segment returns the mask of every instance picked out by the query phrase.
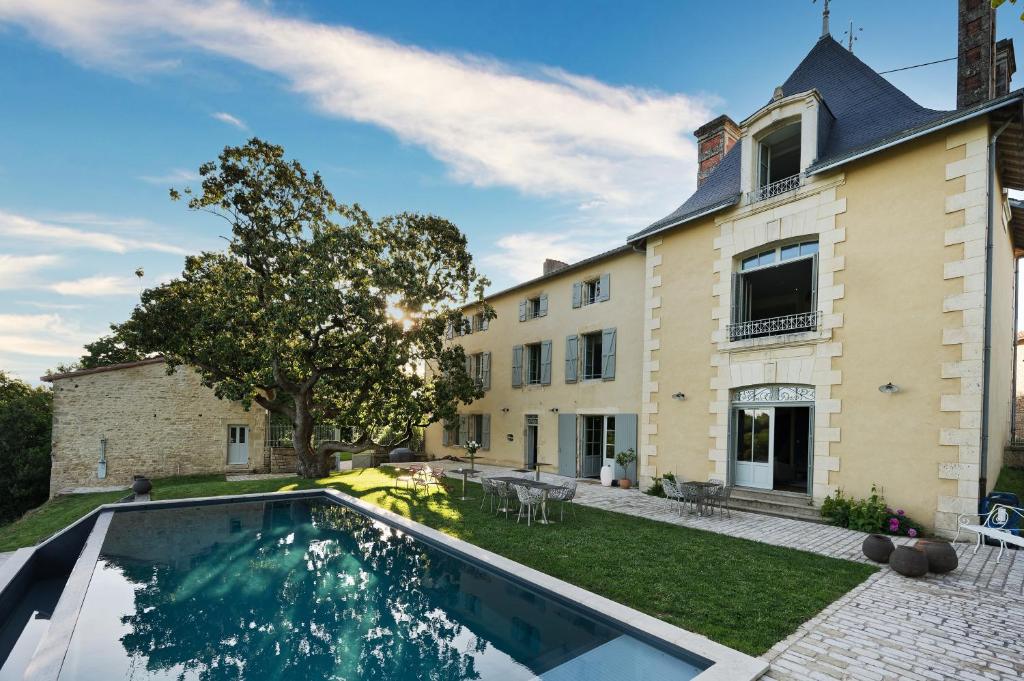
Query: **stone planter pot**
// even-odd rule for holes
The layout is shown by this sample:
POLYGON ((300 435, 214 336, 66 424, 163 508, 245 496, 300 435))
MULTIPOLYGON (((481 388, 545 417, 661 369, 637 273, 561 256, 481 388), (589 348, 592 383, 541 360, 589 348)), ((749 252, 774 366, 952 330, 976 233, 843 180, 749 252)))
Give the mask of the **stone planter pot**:
POLYGON ((929 565, 927 556, 923 551, 907 546, 900 546, 895 548, 890 557, 889 563, 893 570, 906 577, 920 577, 927 574, 929 565))
POLYGON ((149 479, 144 476, 134 476, 134 480, 131 489, 137 495, 148 494, 152 488, 152 484, 149 479))
POLYGON ((629 489, 632 483, 628 478, 624 478, 619 480, 619 487, 625 489, 629 489))
POLYGON ((915 545, 915 549, 926 554, 929 572, 940 574, 952 571, 958 567, 958 557, 956 551, 950 543, 944 541, 930 540, 918 540, 915 545))
POLYGON ((895 547, 892 541, 889 537, 878 534, 870 534, 864 541, 862 545, 862 551, 866 557, 875 562, 882 563, 888 563, 891 555, 895 547))

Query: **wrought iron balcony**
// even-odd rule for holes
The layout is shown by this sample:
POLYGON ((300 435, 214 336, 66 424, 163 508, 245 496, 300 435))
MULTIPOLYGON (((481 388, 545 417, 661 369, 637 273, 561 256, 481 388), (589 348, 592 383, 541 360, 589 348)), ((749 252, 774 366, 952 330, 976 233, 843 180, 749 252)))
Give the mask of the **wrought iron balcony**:
POLYGON ((797 174, 792 176, 764 185, 753 191, 748 193, 748 203, 752 203, 772 198, 797 189, 800 185, 802 180, 802 174, 797 174))
POLYGON ((821 316, 820 311, 811 311, 794 314, 731 324, 727 326, 729 339, 733 341, 757 337, 773 336, 806 331, 813 331, 817 329, 821 316))

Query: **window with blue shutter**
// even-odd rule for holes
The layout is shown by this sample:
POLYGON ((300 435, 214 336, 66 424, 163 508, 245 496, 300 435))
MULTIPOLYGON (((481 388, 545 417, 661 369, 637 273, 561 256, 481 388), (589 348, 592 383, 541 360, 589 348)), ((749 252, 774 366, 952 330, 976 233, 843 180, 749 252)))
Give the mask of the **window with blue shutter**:
POLYGON ((527 309, 528 301, 524 300, 520 301, 519 308, 519 321, 523 322, 527 320, 527 309))
POLYGON ((565 379, 566 383, 575 383, 578 379, 578 371, 579 337, 574 334, 567 336, 566 341, 565 372, 565 379))
POLYGON ((524 348, 521 344, 513 347, 512 372, 512 387, 520 387, 522 384, 523 352, 524 348))
POLYGON ((602 371, 601 378, 604 380, 612 380, 615 378, 616 360, 616 329, 605 329, 602 333, 602 371))
POLYGON ((548 298, 547 294, 543 294, 539 296, 538 303, 537 316, 542 317, 547 315, 548 311, 548 298))
POLYGON ((552 341, 548 340, 540 343, 540 385, 551 385, 552 363, 552 341))
POLYGON ((599 280, 599 291, 598 300, 602 302, 610 300, 610 274, 602 274, 599 280))
POLYGON ((479 441, 482 449, 486 450, 490 449, 490 414, 485 414, 481 416, 481 432, 479 441))
POLYGON ((491 380, 490 376, 491 370, 491 352, 485 352, 480 354, 480 374, 481 386, 484 391, 489 390, 491 386, 491 380))
POLYGON ((580 308, 582 305, 582 289, 583 285, 582 282, 576 282, 573 284, 572 297, 572 308, 580 308))

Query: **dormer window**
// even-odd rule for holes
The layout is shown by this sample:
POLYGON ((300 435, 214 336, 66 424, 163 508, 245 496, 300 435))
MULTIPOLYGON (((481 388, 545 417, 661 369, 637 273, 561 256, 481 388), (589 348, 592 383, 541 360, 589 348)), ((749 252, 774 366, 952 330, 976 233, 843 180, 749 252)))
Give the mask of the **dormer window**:
POLYGON ((759 140, 757 153, 758 163, 757 188, 754 201, 767 199, 795 189, 799 186, 801 154, 801 122, 794 122, 766 135, 759 140))

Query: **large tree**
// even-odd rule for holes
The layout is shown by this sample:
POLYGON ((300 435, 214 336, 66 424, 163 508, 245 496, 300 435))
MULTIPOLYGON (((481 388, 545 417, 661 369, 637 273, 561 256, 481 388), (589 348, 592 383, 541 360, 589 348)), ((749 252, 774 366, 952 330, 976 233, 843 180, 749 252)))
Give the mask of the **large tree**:
POLYGON ((464 235, 450 221, 431 215, 402 214, 373 221, 362 208, 337 203, 318 173, 308 174, 298 162, 285 159, 282 148, 254 138, 242 147, 226 147, 217 160, 200 166, 201 190, 171 191, 172 199, 187 199, 189 208, 218 216, 231 228, 226 250, 188 257, 181 277, 145 292, 129 320, 116 329, 117 337, 138 353, 162 353, 171 367, 182 364, 196 368, 218 397, 258 404, 291 420, 300 476, 323 476, 329 469, 329 454, 375 444, 383 448, 409 440, 416 429, 456 415, 457 404, 479 398, 479 389, 465 371, 465 357, 460 347, 446 347, 442 341, 447 324, 462 323, 461 304, 481 298, 486 281, 476 274, 464 235), (354 441, 313 443, 314 424, 320 419, 356 427, 354 441))
POLYGON ((50 389, 42 387, 33 387, 0 371, 0 491, 0 524, 16 518, 26 511, 46 501, 49 489, 51 438, 52 396, 50 389))

